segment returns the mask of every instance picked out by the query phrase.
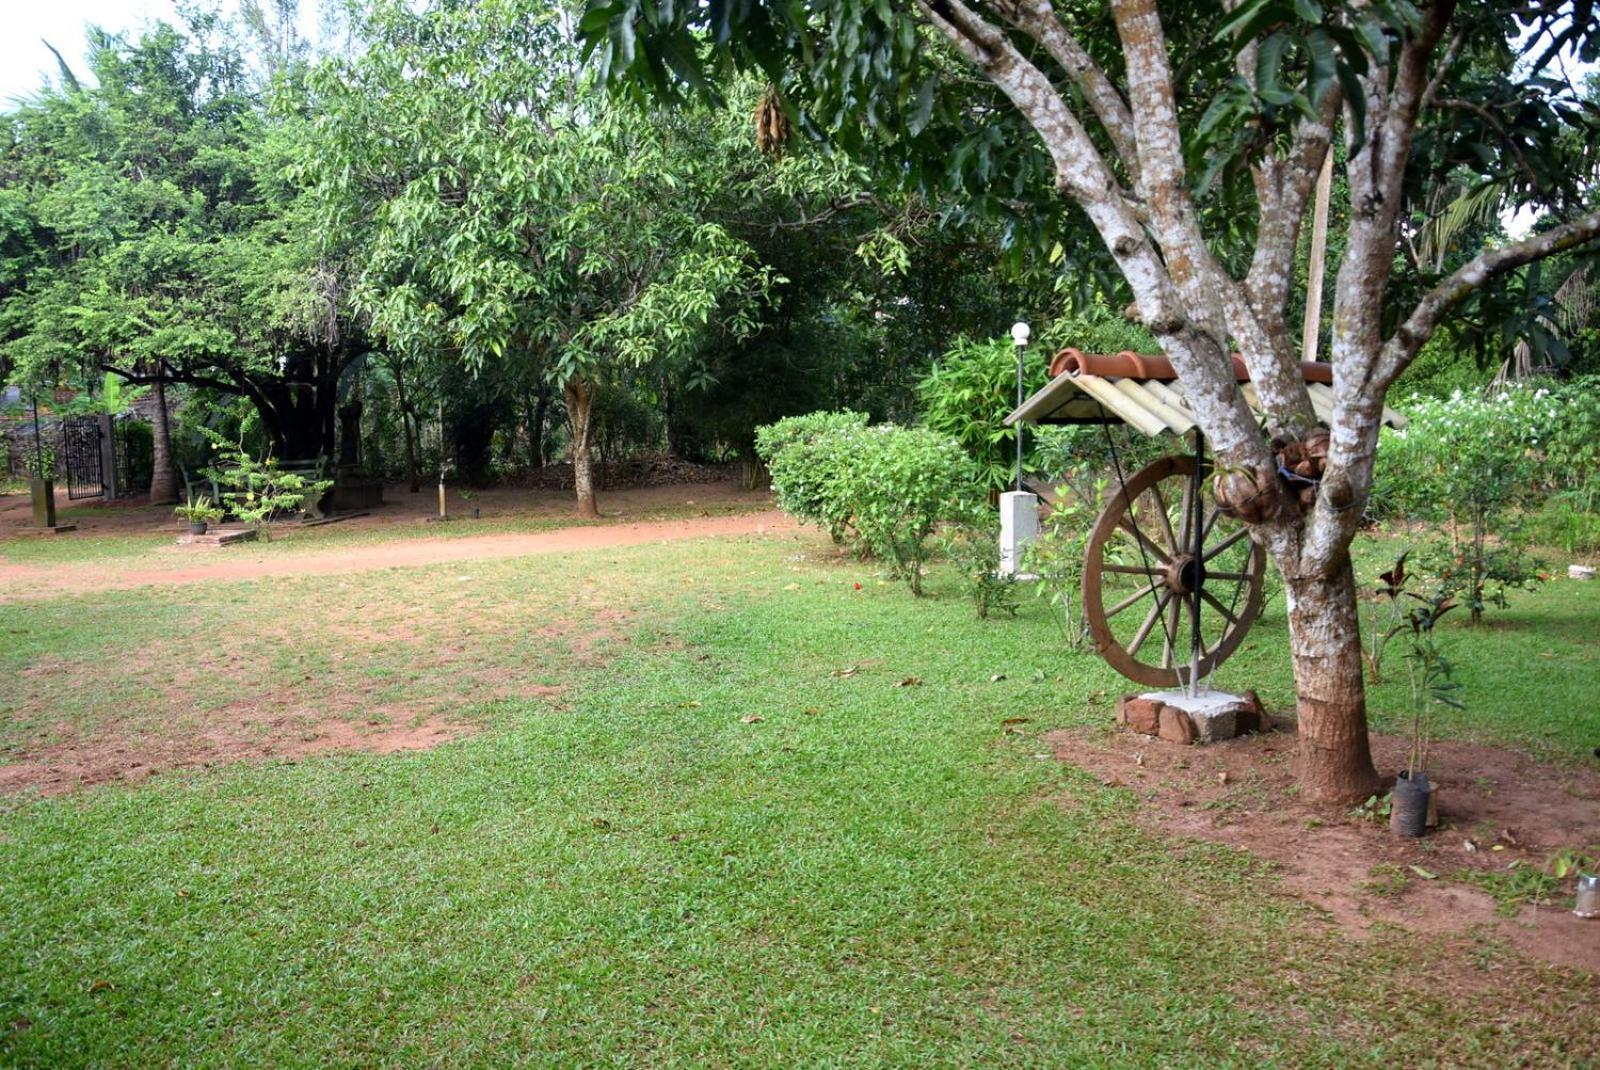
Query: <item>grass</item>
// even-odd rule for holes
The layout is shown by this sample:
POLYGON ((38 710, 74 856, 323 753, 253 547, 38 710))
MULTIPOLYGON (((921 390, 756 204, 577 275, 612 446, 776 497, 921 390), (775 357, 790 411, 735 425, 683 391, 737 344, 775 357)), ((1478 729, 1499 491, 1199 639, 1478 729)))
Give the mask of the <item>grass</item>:
MULTIPOLYGON (((283 708, 354 694, 351 716, 421 693, 483 730, 437 750, 386 756, 348 754, 197 770, 45 800, 4 798, 0 829, 0 1061, 9 1065, 1308 1066, 1583 1064, 1593 1058, 1592 979, 1529 966, 1492 944, 1478 949, 1475 991, 1441 983, 1442 945, 1408 932, 1353 944, 1242 852, 1156 837, 1131 822, 1132 798, 1050 758, 1046 731, 1105 722, 1119 680, 1089 654, 1065 654, 1040 606, 1026 604, 1017 620, 979 622, 941 574, 920 602, 804 536, 678 544, 389 572, 375 576, 146 590, 0 606, 0 660, 11 745, 57 730, 156 733, 183 706, 265 693, 283 708), (555 699, 491 694, 501 677, 572 685, 555 699), (211 650, 228 659, 191 679, 181 670, 211 650), (593 637, 582 622, 603 610, 610 622, 593 637)), ((1527 715, 1596 684, 1596 606, 1578 584, 1518 597, 1493 630, 1451 632, 1463 667, 1494 658, 1531 669, 1468 682, 1471 705, 1447 730, 1567 752, 1600 730, 1591 706, 1527 715)), ((1278 607, 1229 669, 1281 706, 1291 695, 1278 607)), ((1392 685, 1374 695, 1381 721, 1397 708, 1392 685)))

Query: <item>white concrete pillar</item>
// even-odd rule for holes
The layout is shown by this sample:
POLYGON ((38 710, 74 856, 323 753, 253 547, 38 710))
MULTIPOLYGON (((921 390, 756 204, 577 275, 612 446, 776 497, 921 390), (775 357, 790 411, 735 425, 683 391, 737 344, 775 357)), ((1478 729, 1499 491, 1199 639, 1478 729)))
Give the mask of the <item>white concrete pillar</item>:
POLYGON ((1001 534, 1000 539, 1000 575, 1015 576, 1022 571, 1024 551, 1038 537, 1038 496, 1027 492, 1013 491, 1004 493, 1000 497, 1001 534))

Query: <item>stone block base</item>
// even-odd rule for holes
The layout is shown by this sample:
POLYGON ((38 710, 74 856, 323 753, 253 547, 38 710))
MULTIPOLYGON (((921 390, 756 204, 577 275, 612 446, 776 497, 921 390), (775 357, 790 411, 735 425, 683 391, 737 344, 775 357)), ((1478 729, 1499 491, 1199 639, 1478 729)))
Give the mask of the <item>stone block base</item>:
POLYGON ((202 535, 185 534, 177 537, 178 545, 201 546, 225 546, 243 542, 256 541, 258 533, 255 529, 235 529, 222 531, 212 531, 202 535))
POLYGON ((1117 720, 1134 731, 1179 744, 1216 742, 1267 728, 1267 717, 1255 692, 1238 695, 1221 692, 1205 692, 1191 697, 1180 690, 1128 694, 1121 697, 1117 705, 1117 720))

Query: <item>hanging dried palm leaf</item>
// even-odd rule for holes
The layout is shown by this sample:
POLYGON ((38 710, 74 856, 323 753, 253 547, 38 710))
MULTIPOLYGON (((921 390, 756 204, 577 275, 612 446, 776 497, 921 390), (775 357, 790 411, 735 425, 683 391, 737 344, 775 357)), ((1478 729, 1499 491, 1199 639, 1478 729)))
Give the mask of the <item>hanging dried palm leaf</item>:
POLYGON ((776 88, 769 85, 754 113, 754 119, 756 143, 760 151, 774 158, 780 157, 792 134, 792 128, 776 88))

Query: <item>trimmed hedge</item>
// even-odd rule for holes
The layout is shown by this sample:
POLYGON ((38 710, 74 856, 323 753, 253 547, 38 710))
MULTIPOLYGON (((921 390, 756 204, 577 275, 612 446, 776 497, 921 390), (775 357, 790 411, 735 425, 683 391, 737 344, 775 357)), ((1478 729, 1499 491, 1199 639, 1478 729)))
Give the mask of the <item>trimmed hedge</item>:
POLYGON ((770 468, 773 488, 781 508, 801 520, 825 527, 836 541, 853 543, 858 553, 882 560, 896 577, 907 580, 914 594, 920 594, 922 569, 928 555, 927 540, 941 522, 965 517, 981 492, 975 464, 954 439, 929 430, 891 425, 867 426, 867 416, 852 411, 790 417, 757 431, 757 450, 770 468))

